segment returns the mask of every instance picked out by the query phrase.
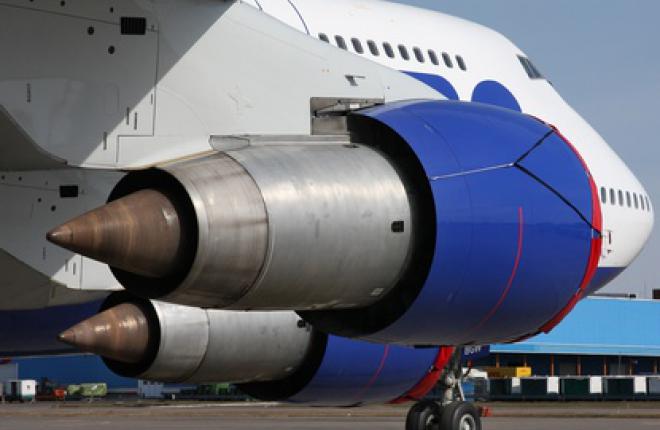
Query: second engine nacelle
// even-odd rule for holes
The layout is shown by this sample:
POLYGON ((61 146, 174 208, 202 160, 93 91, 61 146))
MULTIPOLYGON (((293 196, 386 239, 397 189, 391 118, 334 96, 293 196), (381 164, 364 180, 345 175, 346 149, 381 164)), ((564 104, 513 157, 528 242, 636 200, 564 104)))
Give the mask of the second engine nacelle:
POLYGON ((239 383, 242 390, 256 398, 303 403, 346 406, 420 398, 434 385, 452 354, 451 348, 432 348, 424 349, 378 344, 326 335, 312 328, 293 312, 240 312, 202 309, 139 299, 124 293, 110 295, 103 306, 101 312, 62 333, 60 339, 83 350, 101 355, 110 369, 122 376, 165 382, 205 383, 218 382, 239 383))

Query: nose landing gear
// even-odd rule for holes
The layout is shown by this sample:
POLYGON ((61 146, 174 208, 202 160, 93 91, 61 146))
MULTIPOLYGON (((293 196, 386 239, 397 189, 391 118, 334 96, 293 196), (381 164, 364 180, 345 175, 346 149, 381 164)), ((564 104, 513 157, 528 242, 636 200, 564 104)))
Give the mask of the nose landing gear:
POLYGON ((411 408, 406 418, 406 430, 481 430, 481 414, 478 408, 471 402, 466 402, 462 389, 461 382, 463 376, 461 365, 462 348, 456 348, 455 353, 442 376, 439 383, 444 387, 444 394, 442 404, 429 400, 421 400, 411 408))

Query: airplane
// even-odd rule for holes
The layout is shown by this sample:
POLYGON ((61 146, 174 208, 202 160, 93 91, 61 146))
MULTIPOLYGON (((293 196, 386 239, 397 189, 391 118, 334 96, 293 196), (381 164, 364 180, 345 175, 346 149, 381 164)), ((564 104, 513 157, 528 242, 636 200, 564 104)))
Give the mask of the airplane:
POLYGON ((379 0, 136 0, 54 1, 0 0, 0 138, 0 266, 2 270, 0 356, 72 353, 75 349, 100 355, 111 370, 123 376, 166 382, 232 382, 255 398, 313 405, 351 406, 412 402, 405 429, 481 429, 480 412, 460 395, 461 351, 464 346, 518 341, 553 329, 582 298, 600 289, 628 267, 642 249, 653 228, 654 208, 643 185, 596 131, 566 103, 524 52, 495 30, 442 13, 379 0), (441 403, 422 399, 436 384, 445 391, 441 403))

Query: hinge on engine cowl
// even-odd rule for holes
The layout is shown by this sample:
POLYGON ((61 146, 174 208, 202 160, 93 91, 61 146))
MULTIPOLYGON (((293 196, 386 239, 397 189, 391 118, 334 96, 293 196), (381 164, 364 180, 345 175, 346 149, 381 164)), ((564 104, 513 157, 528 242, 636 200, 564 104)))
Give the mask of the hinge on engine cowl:
POLYGON ((384 99, 362 99, 342 98, 314 97, 310 100, 311 126, 311 135, 348 135, 347 114, 352 111, 374 106, 384 104, 384 99))

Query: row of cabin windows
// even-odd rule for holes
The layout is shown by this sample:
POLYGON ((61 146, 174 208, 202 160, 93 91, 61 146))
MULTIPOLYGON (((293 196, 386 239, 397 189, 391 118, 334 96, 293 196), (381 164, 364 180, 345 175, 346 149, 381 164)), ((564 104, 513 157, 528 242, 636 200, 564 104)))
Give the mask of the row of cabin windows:
MULTIPOLYGON (((446 67, 450 68, 454 68, 454 61, 448 53, 442 52, 440 57, 434 50, 430 49, 425 52, 418 47, 413 47, 412 54, 419 63, 425 63, 428 55, 429 60, 433 65, 440 66, 440 58, 446 67)), ((351 37, 350 42, 354 51, 359 54, 364 54, 366 50, 360 39, 351 37)), ((368 50, 372 55, 377 57, 382 55, 378 44, 372 40, 368 40, 366 45, 368 50)), ((405 45, 399 44, 396 49, 403 60, 409 61, 412 58, 410 52, 405 45)), ((388 58, 395 58, 396 54, 395 50, 391 44, 383 41, 382 46, 383 51, 388 58)), ((341 36, 335 34, 334 39, 336 44, 340 49, 348 50, 348 45, 345 39, 341 36)), ((455 58, 456 63, 461 70, 466 71, 467 66, 464 60, 460 55, 456 55, 455 58)), ((323 33, 319 33, 319 39, 327 43, 331 43, 329 37, 323 33)))
POLYGON ((609 203, 613 205, 626 206, 630 208, 634 207, 635 209, 639 209, 651 212, 651 206, 649 198, 646 196, 632 192, 612 189, 607 190, 604 186, 600 189, 601 195, 601 202, 605 204, 609 203))

